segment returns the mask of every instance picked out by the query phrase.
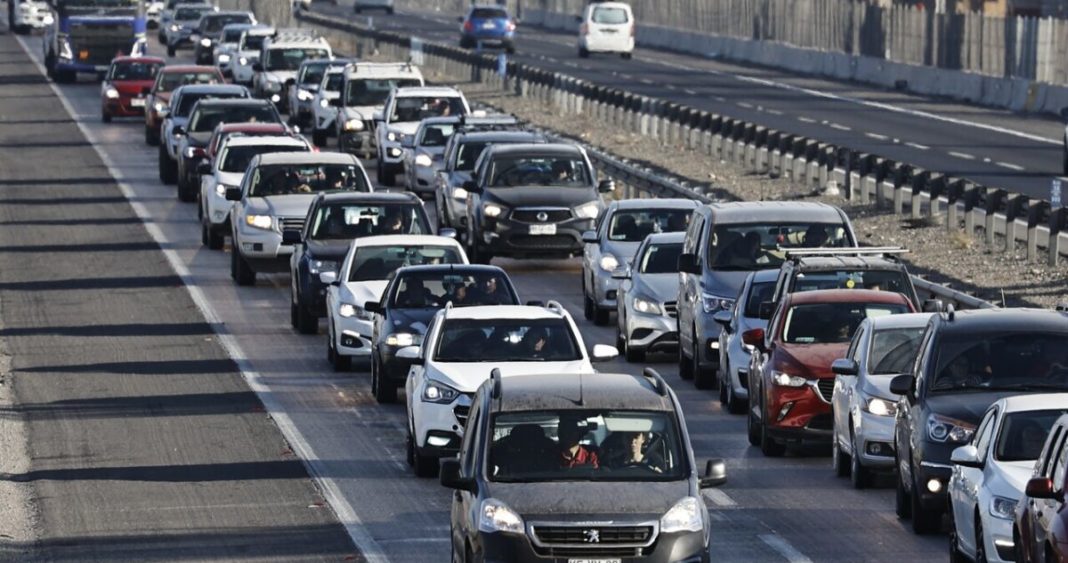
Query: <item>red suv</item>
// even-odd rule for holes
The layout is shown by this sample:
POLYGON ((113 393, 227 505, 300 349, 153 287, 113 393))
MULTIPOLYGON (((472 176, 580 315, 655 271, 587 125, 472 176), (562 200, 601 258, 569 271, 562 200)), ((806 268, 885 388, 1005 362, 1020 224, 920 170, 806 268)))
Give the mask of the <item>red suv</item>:
POLYGON ((751 359, 749 374, 750 403, 748 419, 748 437, 751 445, 759 445, 765 456, 782 456, 788 443, 831 443, 833 427, 831 401, 835 378, 830 366, 835 359, 846 356, 853 334, 864 318, 914 312, 913 303, 899 292, 845 289, 812 291, 789 294, 779 304, 766 329, 753 329, 742 334, 743 341, 756 349, 751 359))

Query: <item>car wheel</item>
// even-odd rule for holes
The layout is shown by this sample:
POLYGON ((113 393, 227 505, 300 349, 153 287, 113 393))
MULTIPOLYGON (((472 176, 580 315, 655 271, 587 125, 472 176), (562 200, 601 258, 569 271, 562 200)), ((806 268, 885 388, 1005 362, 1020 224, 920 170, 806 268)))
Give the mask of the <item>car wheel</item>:
POLYGON ((207 221, 202 221, 202 242, 204 246, 211 250, 221 250, 224 245, 224 239, 223 235, 213 230, 207 221))
POLYGON ((727 409, 730 414, 743 414, 749 402, 745 399, 739 398, 734 391, 733 384, 730 379, 729 371, 728 370, 727 380, 723 383, 727 388, 727 409))
MULTIPOLYGON (((898 476, 896 480, 895 509, 896 516, 901 519, 907 519, 911 517, 912 513, 912 508, 910 495, 906 490, 903 481, 903 477, 898 469, 898 476)), ((897 467, 901 468, 898 462, 897 467)))
POLYGON ((256 274, 248 265, 246 260, 241 256, 239 251, 236 248, 231 251, 232 276, 237 285, 242 286, 251 286, 255 284, 256 274))
POLYGON ((376 169, 376 177, 377 183, 381 186, 387 186, 383 163, 379 157, 376 169))
POLYGON ((363 11, 362 10, 359 6, 354 6, 354 13, 359 14, 363 11))
POLYGON ((416 476, 422 478, 432 478, 437 476, 439 468, 439 461, 437 457, 424 455, 420 454, 417 447, 415 447, 413 439, 413 468, 416 476))
POLYGON ((592 320, 594 315, 594 304, 592 299, 587 295, 585 280, 583 277, 582 289, 583 295, 583 315, 586 320, 592 320))
POLYGON ((622 350, 626 350, 626 341, 623 336, 622 330, 617 325, 616 338, 616 345, 617 349, 622 350))
POLYGON ((578 56, 581 58, 588 58, 590 53, 589 52, 586 48, 582 47, 581 46, 578 50, 578 56))
POLYGON ((176 50, 174 46, 168 44, 167 49, 167 53, 169 57, 174 57, 176 54, 176 50))
POLYGON ((645 362, 646 358, 646 352, 644 349, 629 345, 630 344, 625 344, 624 349, 625 357, 628 362, 635 363, 645 362))
POLYGON ((988 561, 985 550, 986 550, 983 526, 981 517, 977 514, 975 516, 975 552, 974 563, 987 563, 988 561))
POLYGON ((319 320, 317 316, 308 311, 306 307, 301 306, 298 301, 296 315, 296 327, 299 333, 304 334, 317 334, 318 330, 319 320))
POLYGON ((298 325, 298 316, 297 309, 298 307, 296 303, 291 300, 290 315, 290 320, 292 328, 296 329, 298 325))
POLYGON ((390 404, 396 402, 397 394, 397 388, 389 383, 383 385, 381 374, 382 368, 381 363, 376 354, 372 353, 372 392, 376 400, 380 404, 390 404))
POLYGON ((159 144, 159 139, 158 135, 154 133, 153 129, 147 126, 144 129, 145 143, 150 146, 155 146, 159 144))
POLYGON ((112 116, 106 111, 102 111, 101 116, 102 122, 105 123, 111 123, 112 121, 112 116))
POLYGON ((1065 146, 1062 152, 1062 170, 1063 174, 1068 175, 1068 137, 1065 140, 1065 146))
POLYGON ((914 533, 918 535, 925 535, 934 533, 938 531, 941 523, 941 517, 942 513, 938 511, 925 510, 920 503, 919 488, 917 483, 913 480, 910 498, 912 519, 912 528, 914 533))
POLYGON ((689 380, 693 379, 692 365, 686 357, 682 346, 680 346, 678 350, 678 369, 680 378, 684 380, 689 380))
POLYGON ((351 358, 342 354, 338 353, 335 344, 335 340, 333 335, 328 335, 328 359, 335 372, 345 372, 350 370, 351 366, 351 358))
POLYGON ((178 200, 184 203, 191 203, 197 201, 198 190, 192 185, 193 183, 186 178, 183 173, 179 178, 177 190, 177 194, 178 200))
POLYGON ((692 358, 692 368, 695 387, 698 389, 714 389, 717 383, 716 372, 713 370, 702 369, 699 364, 699 355, 698 346, 695 338, 693 343, 692 358))
POLYGON ((160 142, 158 154, 159 158, 158 165, 158 170, 160 181, 167 185, 174 184, 177 180, 177 165, 170 157, 164 144, 160 142))
POLYGON ((610 319, 610 312, 608 309, 604 309, 594 305, 593 323, 597 326, 604 326, 608 324, 610 319))
POLYGON ((849 473, 850 456, 845 455, 838 441, 836 433, 832 445, 832 466, 834 473, 837 477, 846 477, 849 473))
POLYGON ((313 139, 313 143, 318 147, 325 147, 327 143, 327 136, 325 132, 314 128, 312 135, 313 139))
POLYGON ((761 450, 765 457, 782 457, 785 452, 785 445, 774 440, 769 434, 768 429, 766 424, 760 424, 760 444, 761 450))
POLYGON ((505 49, 508 55, 509 54, 515 54, 516 50, 514 45, 508 44, 505 49))
POLYGON ((625 60, 630 60, 632 57, 632 53, 628 52, 624 53, 621 53, 621 58, 625 60))
POLYGON ((759 423, 757 423, 752 412, 749 412, 747 418, 747 438, 750 445, 755 446, 760 446, 760 428, 759 423))
POLYGON ((871 474, 870 470, 862 465, 858 452, 862 451, 860 445, 857 441, 853 432, 851 432, 852 448, 853 454, 850 458, 849 473, 852 486, 858 490, 866 488, 871 481, 871 474))
POLYGON ((728 399, 727 390, 730 384, 725 380, 724 375, 729 373, 727 370, 726 364, 723 365, 717 373, 717 377, 719 388, 719 399, 721 406, 727 405, 728 399))
POLYGON ((950 526, 949 529, 949 547, 950 563, 970 563, 970 559, 961 551, 959 543, 959 537, 957 530, 955 519, 955 514, 950 506, 949 513, 950 526))

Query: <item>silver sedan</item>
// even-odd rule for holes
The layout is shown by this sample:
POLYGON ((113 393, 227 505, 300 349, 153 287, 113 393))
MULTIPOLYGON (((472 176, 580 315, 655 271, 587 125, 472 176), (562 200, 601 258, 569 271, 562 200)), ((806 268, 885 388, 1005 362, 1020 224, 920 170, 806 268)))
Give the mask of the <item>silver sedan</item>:
POLYGON ((647 352, 675 352, 678 344, 675 300, 678 282, 677 263, 685 234, 680 232, 648 235, 640 245, 632 266, 622 266, 612 276, 619 284, 617 307, 617 348, 624 352, 627 360, 631 362, 643 362, 647 352))

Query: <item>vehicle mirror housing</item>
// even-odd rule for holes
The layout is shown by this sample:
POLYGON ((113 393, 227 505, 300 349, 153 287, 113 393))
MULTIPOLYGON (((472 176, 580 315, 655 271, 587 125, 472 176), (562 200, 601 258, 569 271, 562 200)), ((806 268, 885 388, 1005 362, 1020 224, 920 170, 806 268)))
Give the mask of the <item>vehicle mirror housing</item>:
POLYGON ((979 454, 978 449, 974 446, 969 444, 961 446, 953 450, 951 454, 951 462, 965 467, 978 468, 982 468, 982 463, 979 458, 979 454))
POLYGON ((457 231, 452 228, 440 228, 438 231, 438 236, 440 236, 452 239, 457 239, 458 235, 457 231))
POLYGON ((320 282, 325 285, 334 285, 338 283, 338 278, 336 272, 328 271, 320 272, 319 276, 320 282))
POLYGON ((891 393, 904 396, 910 396, 913 394, 915 385, 915 380, 913 376, 909 374, 905 374, 896 376, 892 379, 889 386, 891 393))
POLYGON ((599 182, 598 187, 598 192, 603 193, 612 193, 615 189, 615 182, 611 179, 607 179, 599 182))
POLYGON ((679 255, 677 264, 679 272, 697 275, 701 274, 700 266, 697 255, 692 253, 685 253, 679 255))
POLYGON ((758 308, 758 318, 763 320, 767 320, 771 318, 774 312, 775 308, 775 303, 772 301, 765 301, 761 302, 758 308))
POLYGON ((332 106, 333 107, 344 107, 342 98, 338 97, 339 98, 333 98, 328 101, 328 105, 332 106))
POLYGON ((373 112, 373 120, 377 122, 381 122, 385 120, 384 113, 384 112, 380 110, 373 112))
POLYGON ((840 358, 835 360, 834 360, 831 366, 831 371, 837 375, 850 376, 857 376, 859 372, 859 367, 856 361, 848 358, 840 358))
POLYGON ((742 339, 743 343, 763 351, 764 347, 765 331, 761 328, 755 328, 750 330, 749 330, 742 333, 742 339))
POLYGON ((294 245, 303 243, 301 231, 293 229, 288 229, 283 231, 282 236, 282 243, 285 245, 294 245))
POLYGON ((1057 492, 1051 479, 1047 477, 1035 477, 1028 481, 1025 488, 1025 496, 1037 499, 1046 499, 1063 500, 1063 492, 1057 492))
POLYGON ((470 193, 482 193, 482 189, 476 181, 472 180, 466 180, 462 185, 464 190, 470 193))
POLYGON ((439 475, 440 483, 444 486, 452 489, 470 492, 475 492, 476 489, 474 479, 462 477, 460 462, 458 458, 447 458, 440 460, 440 471, 439 475))
POLYGON ((632 279, 632 274, 630 266, 621 266, 613 271, 611 275, 612 279, 623 280, 632 279))
POLYGON ((252 70, 256 72, 262 72, 263 70, 263 66, 260 62, 256 62, 252 64, 252 70))
POLYGON ((619 352, 617 348, 613 346, 601 344, 597 344, 593 346, 591 357, 591 362, 603 362, 612 360, 619 356, 619 352))
POLYGON ((143 87, 141 91, 142 96, 147 96, 151 94, 151 87, 143 87))
POLYGON ((699 489, 713 488, 720 486, 727 482, 727 473, 724 459, 717 458, 715 459, 709 459, 706 463, 704 474, 699 478, 699 489))
POLYGON ((212 174, 212 167, 210 163, 206 162, 200 162, 197 167, 197 173, 203 175, 208 175, 212 174))
POLYGON ((172 129, 172 134, 177 135, 184 135, 185 131, 183 127, 179 125, 175 125, 172 129))
MULTIPOLYGON (((400 349, 396 352, 396 358, 413 361, 421 359, 421 346, 407 346, 400 349)), ((367 302, 367 305, 374 303, 376 310, 378 309, 378 302, 367 302)), ((369 307, 367 310, 372 311, 369 307)))
POLYGON ((236 187, 230 187, 226 189, 225 199, 229 201, 240 201, 242 193, 240 188, 236 187))
POLYGON ((379 301, 366 301, 364 304, 364 310, 370 313, 380 314, 382 312, 382 308, 379 301))
POLYGON ((415 147, 415 142, 413 137, 409 136, 403 138, 401 142, 401 147, 405 149, 413 150, 415 147))
POLYGON ((943 301, 940 299, 928 299, 923 302, 922 307, 922 312, 928 312, 937 313, 942 312, 945 308, 943 301))
POLYGON ((582 243, 595 244, 599 242, 596 231, 591 230, 587 230, 582 233, 582 243))
POLYGON ((291 78, 285 81, 285 84, 287 87, 292 85, 295 84, 295 79, 291 78))
POLYGON ((720 310, 713 315, 713 321, 721 325, 725 330, 729 327, 732 321, 733 316, 731 310, 720 310))

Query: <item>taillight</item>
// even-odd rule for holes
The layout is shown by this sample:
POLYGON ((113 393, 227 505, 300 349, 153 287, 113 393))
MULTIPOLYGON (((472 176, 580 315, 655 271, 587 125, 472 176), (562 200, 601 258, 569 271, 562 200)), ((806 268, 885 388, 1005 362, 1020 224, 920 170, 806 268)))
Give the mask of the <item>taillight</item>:
POLYGON ((516 28, 516 24, 512 21, 508 21, 506 24, 506 31, 511 32, 515 30, 516 28))
POLYGON ((588 33, 588 26, 586 23, 582 23, 580 27, 580 35, 587 35, 588 33))
POLYGON ((470 32, 473 31, 474 27, 473 23, 469 20, 465 22, 464 21, 463 27, 464 31, 470 32))
POLYGON ((632 23, 630 29, 630 33, 631 37, 635 37, 636 35, 636 24, 632 23))

